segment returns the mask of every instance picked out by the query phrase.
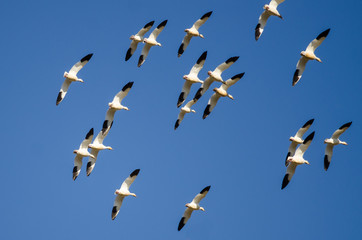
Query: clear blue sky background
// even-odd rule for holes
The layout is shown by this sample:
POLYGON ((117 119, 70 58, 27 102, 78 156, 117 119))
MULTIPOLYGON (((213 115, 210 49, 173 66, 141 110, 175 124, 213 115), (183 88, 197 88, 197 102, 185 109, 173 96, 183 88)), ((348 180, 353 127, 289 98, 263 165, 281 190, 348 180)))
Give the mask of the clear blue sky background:
MULTIPOLYGON (((332 1, 322 0, 286 1, 278 7, 285 20, 271 17, 261 38, 255 43, 254 29, 268 0, 248 1, 64 1, 4 1, 0 4, 1 52, 0 68, 2 83, 1 105, 2 111, 1 123, 3 136, 0 141, 2 153, 0 213, 0 239, 186 239, 362 239, 362 233, 362 166, 360 139, 362 128, 361 103, 362 99, 360 11, 362 4, 360 0, 332 1), (183 77, 205 49, 209 54, 199 78, 205 79, 208 72, 231 56, 240 56, 239 60, 223 74, 224 80, 244 71, 245 77, 228 90, 236 100, 222 98, 207 120, 202 120, 202 113, 211 94, 207 92, 195 106, 196 114, 187 114, 178 130, 173 129, 179 110, 176 103, 184 81, 183 77), (86 177, 85 164, 76 182, 72 180, 74 153, 90 128, 100 131, 109 102, 128 80, 135 84, 123 103, 132 110, 116 112, 114 125, 104 142, 115 150, 100 152, 96 166, 90 177, 86 177), (316 131, 315 137, 304 157, 312 164, 300 166, 287 188, 280 190, 285 170, 284 161, 289 144, 288 138, 311 117, 316 119, 310 131, 316 131), (136 33, 145 23, 155 19, 155 25, 166 19, 170 20, 158 39, 162 46, 152 48, 144 65, 138 69, 137 62, 141 47, 127 63, 124 58, 130 43, 129 36, 136 33), (315 52, 324 62, 309 62, 301 80, 295 87, 291 86, 293 74, 301 52, 320 32, 331 27, 330 35, 315 52), (55 101, 63 79, 63 73, 88 52, 95 55, 78 76, 86 83, 73 83, 64 101, 56 108, 55 101), (116 221, 111 220, 114 192, 136 167, 142 170, 131 188, 139 197, 125 199, 116 221), (343 124, 350 121, 354 124, 340 137, 350 145, 336 147, 328 173, 323 170, 324 140, 343 124), (211 190, 202 203, 207 212, 196 212, 181 232, 177 232, 177 226, 188 202, 206 185, 211 185, 211 190), (200 30, 206 39, 194 38, 182 57, 177 59, 177 51, 187 29, 202 15, 210 10, 214 13, 200 30)), ((199 86, 195 85, 190 92, 191 98, 199 86)))

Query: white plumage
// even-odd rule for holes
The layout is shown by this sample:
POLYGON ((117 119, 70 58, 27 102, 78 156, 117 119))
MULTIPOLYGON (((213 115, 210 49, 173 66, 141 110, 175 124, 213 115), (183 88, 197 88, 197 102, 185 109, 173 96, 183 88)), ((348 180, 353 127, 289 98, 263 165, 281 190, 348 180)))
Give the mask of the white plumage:
POLYGON ((73 176, 73 180, 77 180, 76 179, 79 174, 81 170, 82 162, 83 157, 88 157, 95 158, 95 156, 88 152, 88 147, 91 142, 93 138, 93 136, 94 132, 93 127, 87 134, 85 138, 82 142, 78 150, 76 150, 72 151, 76 154, 76 156, 74 160, 73 176))
POLYGON ((174 129, 176 130, 179 126, 182 121, 183 120, 186 113, 190 113, 191 112, 196 113, 196 111, 192 109, 191 110, 191 106, 195 104, 196 102, 194 100, 190 100, 185 106, 181 108, 179 113, 178 118, 175 124, 174 129))
POLYGON ((135 35, 130 36, 130 40, 132 40, 131 44, 126 54, 125 61, 128 61, 134 53, 136 51, 138 43, 143 42, 144 38, 144 36, 152 27, 154 23, 154 21, 152 21, 148 23, 135 35))

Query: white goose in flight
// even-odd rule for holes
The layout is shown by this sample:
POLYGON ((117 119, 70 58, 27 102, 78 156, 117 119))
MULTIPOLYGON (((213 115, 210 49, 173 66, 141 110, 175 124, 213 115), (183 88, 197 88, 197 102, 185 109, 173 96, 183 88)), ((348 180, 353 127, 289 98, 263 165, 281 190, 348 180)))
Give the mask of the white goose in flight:
POLYGON ((167 24, 167 20, 164 20, 163 22, 158 25, 156 29, 155 28, 151 34, 150 34, 149 38, 144 38, 144 40, 143 40, 145 44, 142 50, 142 52, 139 58, 138 65, 139 68, 144 62, 145 60, 146 59, 151 47, 154 46, 163 46, 158 42, 155 40, 162 31, 166 25, 167 24))
POLYGON ((303 136, 308 130, 313 123, 314 121, 314 119, 310 119, 312 120, 307 121, 297 132, 294 137, 290 137, 289 139, 291 142, 290 147, 289 145, 288 153, 285 160, 285 166, 288 166, 288 157, 293 156, 294 156, 296 149, 296 148, 298 144, 302 144, 304 140, 302 138, 303 136))
POLYGON ((286 173, 283 180, 281 189, 284 189, 288 184, 291 180, 295 172, 297 166, 303 164, 308 164, 309 166, 309 162, 304 159, 303 156, 306 150, 307 150, 311 143, 313 139, 315 132, 312 132, 303 142, 298 148, 293 156, 288 157, 288 160, 289 164, 287 168, 286 173))
POLYGON ((211 186, 207 186, 198 194, 195 197, 192 201, 191 203, 188 203, 185 205, 187 208, 184 213, 183 216, 180 221, 178 227, 178 231, 180 231, 184 226, 187 222, 191 216, 191 215, 194 210, 198 210, 205 211, 205 209, 199 205, 200 201, 205 197, 210 189, 211 186))
POLYGON ((71 82, 75 81, 80 82, 85 82, 83 80, 78 78, 77 75, 77 74, 85 65, 90 60, 93 55, 92 53, 90 54, 89 54, 84 57, 71 68, 69 72, 64 72, 64 75, 65 79, 58 94, 56 102, 56 105, 60 105, 59 104, 64 98, 66 94, 71 83, 71 82))
POLYGON ((121 110, 129 110, 129 108, 124 106, 121 104, 123 99, 125 98, 132 87, 134 82, 128 82, 122 89, 121 91, 117 93, 113 99, 114 100, 107 105, 109 105, 109 109, 107 110, 105 122, 104 120, 103 124, 102 129, 103 135, 113 124, 114 116, 116 111, 121 110))
POLYGON ((324 140, 324 143, 327 144, 325 152, 324 163, 324 167, 325 171, 327 171, 329 167, 333 153, 333 147, 336 145, 342 144, 343 145, 347 145, 347 143, 343 141, 342 142, 339 138, 341 135, 343 133, 351 126, 352 122, 349 122, 343 125, 333 133, 332 137, 324 140))
POLYGON ((175 124, 174 129, 175 130, 177 129, 184 118, 184 117, 186 113, 190 113, 191 112, 196 113, 196 111, 192 109, 191 110, 191 106, 195 104, 197 102, 192 99, 192 100, 189 101, 185 106, 180 109, 180 114, 179 112, 178 118, 175 124))
POLYGON ((231 95, 227 93, 228 88, 234 84, 238 81, 243 77, 245 73, 241 73, 234 76, 230 79, 228 80, 224 83, 218 88, 214 88, 213 91, 215 92, 211 97, 208 102, 208 104, 204 111, 203 118, 204 119, 209 115, 216 105, 220 97, 229 97, 230 99, 234 99, 231 95))
POLYGON ((144 36, 152 27, 154 23, 154 21, 152 21, 148 23, 135 35, 132 35, 130 38, 130 40, 132 40, 131 44, 126 54, 125 61, 128 61, 134 53, 136 51, 138 43, 143 42, 144 38, 144 36))
POLYGON ((317 60, 318 62, 322 62, 321 59, 316 56, 314 52, 318 48, 328 35, 330 31, 330 29, 328 29, 323 32, 317 36, 317 38, 312 41, 308 46, 305 51, 303 51, 300 53, 302 57, 298 61, 295 73, 294 73, 292 86, 296 85, 301 78, 306 66, 307 62, 310 60, 317 60))
POLYGON ((257 41, 260 37, 263 32, 268 19, 271 15, 276 16, 282 19, 283 19, 277 9, 278 5, 285 1, 286 0, 270 0, 272 1, 268 4, 270 5, 264 5, 264 7, 262 7, 266 10, 260 15, 258 24, 257 25, 255 29, 255 40, 257 41))
POLYGON ((203 35, 199 33, 198 29, 206 22, 211 15, 212 13, 212 11, 210 11, 202 16, 202 17, 195 22, 191 28, 187 29, 185 29, 186 34, 179 48, 178 53, 178 57, 180 57, 184 52, 189 44, 192 37, 198 37, 204 38, 204 36, 203 35))
POLYGON ((94 169, 98 154, 100 150, 106 150, 104 149, 113 150, 112 147, 103 145, 104 138, 106 137, 109 131, 109 128, 108 131, 107 130, 104 134, 101 130, 93 142, 87 146, 92 149, 90 154, 94 156, 94 158, 89 158, 88 160, 86 172, 88 177, 94 169))
POLYGON ((132 196, 136 197, 136 194, 130 192, 129 189, 132 183, 133 183, 140 171, 140 169, 135 169, 130 175, 122 184, 119 190, 118 188, 114 193, 116 196, 113 206, 114 205, 112 209, 112 215, 111 213, 112 220, 114 220, 118 214, 124 198, 127 196, 132 196))
POLYGON ((223 83, 224 82, 221 76, 222 73, 238 60, 239 56, 235 56, 228 59, 223 63, 218 66, 214 71, 208 71, 208 75, 209 75, 198 90, 194 97, 194 101, 198 101, 201 96, 208 90, 211 84, 215 81, 221 82, 223 83))
POLYGON ((93 127, 87 134, 85 138, 82 142, 78 150, 75 150, 72 152, 76 154, 76 156, 74 160, 73 176, 73 180, 77 180, 76 179, 79 174, 81 170, 82 162, 83 157, 88 157, 95 158, 95 156, 88 152, 88 147, 91 142, 93 138, 93 136, 94 132, 93 127))
POLYGON ((198 78, 198 75, 200 71, 203 67, 207 56, 207 51, 205 51, 199 58, 194 66, 193 66, 188 75, 184 75, 183 78, 184 79, 186 80, 183 86, 182 91, 178 99, 177 106, 178 107, 179 107, 183 104, 189 93, 191 88, 192 84, 197 83, 203 83, 203 81, 198 78))

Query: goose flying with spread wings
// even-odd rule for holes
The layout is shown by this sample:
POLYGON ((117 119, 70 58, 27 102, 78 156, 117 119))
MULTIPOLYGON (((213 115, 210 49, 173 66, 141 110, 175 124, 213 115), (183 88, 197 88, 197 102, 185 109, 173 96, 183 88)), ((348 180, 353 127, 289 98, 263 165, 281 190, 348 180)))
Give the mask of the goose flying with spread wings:
POLYGON ((227 91, 229 87, 236 83, 238 81, 243 77, 245 73, 241 73, 234 76, 230 79, 229 79, 218 88, 214 88, 213 91, 215 92, 211 97, 208 102, 208 104, 204 111, 203 118, 204 119, 209 115, 216 105, 220 97, 229 97, 230 99, 234 99, 227 91))
POLYGON ((112 220, 114 220, 118 214, 124 198, 127 196, 132 196, 136 197, 136 195, 135 193, 131 193, 129 190, 130 187, 138 175, 140 171, 140 169, 135 169, 130 175, 122 184, 119 190, 118 188, 114 193, 116 196, 113 206, 114 205, 112 209, 112 215, 111 213, 112 220))
POLYGON ((93 138, 93 136, 94 132, 93 127, 87 134, 85 138, 82 142, 78 150, 75 150, 72 152, 76 154, 76 156, 74 160, 73 176, 73 180, 77 180, 76 179, 79 174, 81 170, 82 162, 83 157, 88 157, 95 158, 95 156, 88 152, 88 147, 91 142, 93 138))
POLYGON ((294 156, 296 149, 296 148, 298 144, 302 144, 304 140, 302 138, 303 136, 308 130, 313 123, 314 121, 314 119, 310 119, 312 120, 307 121, 297 132, 294 137, 290 137, 289 140, 291 141, 285 161, 285 166, 288 166, 288 157, 293 156, 294 156))
POLYGON ((178 227, 178 231, 180 231, 184 226, 187 222, 191 216, 191 215, 194 210, 198 210, 205 211, 205 209, 199 205, 200 201, 205 197, 210 189, 211 186, 207 186, 198 194, 195 197, 192 201, 191 203, 188 203, 185 205, 187 208, 184 213, 183 216, 180 221, 178 227))
POLYGON ((153 30, 149 37, 150 38, 144 38, 143 42, 145 43, 144 48, 143 46, 142 52, 139 58, 138 65, 139 68, 145 61, 145 59, 146 59, 151 47, 154 46, 163 46, 158 42, 156 40, 158 36, 162 31, 166 25, 167 24, 167 20, 164 20, 163 22, 158 25, 156 29, 153 30))
POLYGON ((333 153, 333 147, 336 145, 342 144, 343 145, 347 145, 347 143, 343 141, 342 142, 339 138, 341 135, 343 133, 351 126, 352 122, 349 122, 343 125, 333 133, 332 137, 324 140, 324 143, 327 144, 325 152, 324 163, 324 167, 325 171, 327 171, 329 167, 333 153))
POLYGON ((102 130, 103 134, 108 130, 109 130, 113 123, 115 112, 119 110, 129 110, 129 108, 124 106, 121 104, 123 99, 125 98, 132 87, 134 82, 128 82, 122 89, 121 91, 117 93, 115 97, 114 96, 113 101, 108 104, 109 105, 109 109, 107 110, 106 117, 105 121, 103 123, 102 130))
POLYGON ((135 35, 130 36, 130 40, 132 40, 131 44, 126 54, 125 61, 128 61, 137 49, 138 43, 143 42, 144 38, 144 36, 152 27, 154 23, 154 21, 152 21, 148 23, 135 35))
POLYGON ((316 56, 314 52, 321 44, 326 38, 328 35, 330 31, 330 29, 328 29, 323 32, 317 36, 317 38, 312 41, 308 46, 305 51, 303 51, 300 53, 302 57, 299 60, 297 64, 295 73, 294 74, 293 79, 292 86, 294 86, 298 83, 301 78, 306 66, 307 62, 310 60, 317 60, 318 62, 322 62, 321 59, 316 56))
POLYGON ((183 78, 184 79, 186 80, 183 86, 182 91, 178 99, 177 106, 178 107, 179 107, 183 104, 189 93, 191 88, 192 84, 197 83, 203 83, 203 81, 198 78, 198 75, 200 71, 203 67, 207 56, 207 51, 205 51, 199 58, 194 66, 193 66, 188 75, 184 75, 183 78))
POLYGON ((175 130, 177 129, 184 118, 184 117, 186 113, 190 113, 191 112, 196 113, 196 111, 192 109, 191 110, 191 106, 195 104, 196 103, 193 99, 189 101, 185 106, 181 108, 179 113, 178 118, 175 124, 174 129, 175 130))
POLYGON ((288 185, 292 178, 295 172, 297 166, 303 164, 308 164, 309 166, 309 162, 304 159, 303 156, 306 150, 307 150, 311 143, 314 137, 315 132, 312 132, 303 142, 298 148, 293 156, 288 157, 288 160, 289 164, 287 168, 286 173, 283 180, 281 189, 283 189, 288 185))
POLYGON ((92 53, 90 54, 89 54, 84 57, 71 68, 69 72, 70 73, 66 72, 64 74, 65 79, 58 94, 56 102, 56 105, 60 105, 59 104, 64 98, 67 93, 69 87, 71 83, 71 82, 75 81, 80 82, 85 82, 83 80, 78 78, 77 75, 77 74, 89 61, 93 55, 92 53))
POLYGON ((100 131, 95 139, 88 147, 91 148, 91 153, 89 153, 95 157, 93 158, 90 157, 88 160, 86 172, 88 177, 94 169, 98 154, 100 150, 106 150, 104 149, 113 150, 112 147, 103 145, 103 142, 109 131, 109 128, 108 131, 107 130, 104 134, 102 131, 100 131))
POLYGON ((192 37, 198 37, 204 38, 204 36, 198 32, 199 29, 208 19, 211 16, 212 12, 213 11, 210 11, 202 16, 202 17, 195 22, 191 28, 187 29, 185 29, 186 34, 179 48, 178 53, 178 57, 180 57, 184 52, 189 44, 192 37))
POLYGON ((255 29, 255 40, 257 41, 260 37, 262 34, 266 25, 267 21, 270 16, 276 16, 282 19, 283 19, 277 9, 278 5, 285 1, 286 0, 270 0, 272 1, 268 4, 270 5, 264 5, 264 7, 262 7, 266 10, 260 15, 258 24, 257 25, 255 29))
POLYGON ((194 101, 198 101, 203 94, 208 90, 211 84, 215 81, 221 82, 223 83, 224 81, 221 76, 222 73, 238 60, 239 56, 235 56, 228 59, 223 63, 216 67, 214 71, 208 71, 208 75, 209 75, 198 90, 194 97, 194 101))

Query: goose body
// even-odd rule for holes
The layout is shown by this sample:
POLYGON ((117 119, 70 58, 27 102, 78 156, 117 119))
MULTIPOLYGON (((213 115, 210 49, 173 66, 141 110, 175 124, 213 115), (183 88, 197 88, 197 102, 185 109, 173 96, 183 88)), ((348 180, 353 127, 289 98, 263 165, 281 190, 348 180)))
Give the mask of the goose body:
POLYGON ((301 52, 301 57, 298 62, 296 68, 293 78, 292 86, 294 86, 298 83, 301 78, 306 66, 307 62, 310 60, 317 60, 318 62, 322 62, 321 59, 316 56, 314 52, 318 48, 328 35, 331 29, 327 29, 317 36, 318 37, 311 42, 310 43, 306 49, 306 50, 301 52))
POLYGON ((65 80, 64 81, 58 94, 56 102, 56 105, 60 105, 59 104, 64 98, 67 93, 69 87, 71 83, 75 81, 78 82, 84 82, 83 80, 78 78, 77 75, 78 72, 84 67, 86 63, 88 63, 92 56, 93 56, 92 52, 91 54, 89 54, 84 57, 71 68, 69 72, 65 72, 64 75, 65 80))
POLYGON ((352 122, 349 122, 343 125, 333 133, 332 137, 324 140, 324 143, 327 144, 325 152, 324 163, 324 167, 325 171, 327 171, 329 167, 333 153, 333 147, 340 144, 345 145, 347 145, 347 143, 343 141, 342 142, 339 138, 341 135, 343 133, 351 126, 352 122))
POLYGON ((185 29, 186 34, 179 48, 178 53, 178 57, 180 57, 184 52, 189 44, 192 37, 199 37, 204 38, 204 36, 198 32, 199 29, 207 20, 211 15, 212 13, 212 11, 210 11, 202 16, 202 17, 195 22, 191 28, 187 29, 185 29))
POLYGON ((183 216, 180 221, 178 227, 178 231, 180 231, 184 226, 187 222, 191 216, 191 215, 194 210, 198 210, 205 211, 205 209, 199 205, 200 201, 205 197, 210 189, 211 186, 207 186, 198 194, 195 197, 192 201, 191 203, 188 203, 185 205, 187 208, 184 213, 183 216))
POLYGON ((208 73, 209 77, 207 77, 198 90, 194 97, 194 101, 198 101, 203 94, 208 90, 211 84, 215 81, 221 82, 223 83, 224 81, 221 76, 222 73, 238 60, 239 56, 235 56, 228 59, 223 63, 218 66, 214 71, 208 71, 208 73))
POLYGON ((125 61, 128 61, 134 53, 136 51, 138 44, 139 43, 144 41, 144 36, 152 27, 154 23, 154 21, 152 21, 148 23, 135 35, 130 36, 130 40, 132 40, 131 44, 126 54, 125 61))
POLYGON ((267 21, 270 16, 276 16, 281 18, 282 20, 282 17, 278 11, 277 9, 278 5, 285 1, 286 0, 273 0, 268 4, 270 5, 264 5, 264 7, 263 7, 265 11, 260 15, 258 23, 255 29, 255 39, 256 41, 259 39, 263 32, 266 25, 267 21))
POLYGON ((304 140, 302 138, 303 136, 308 130, 313 123, 314 121, 314 119, 307 121, 297 132, 295 135, 296 136, 292 136, 288 139, 292 142, 291 143, 288 150, 287 156, 285 160, 285 166, 288 166, 288 157, 293 156, 294 156, 296 149, 296 148, 298 144, 302 144, 304 140))
POLYGON ((196 111, 192 109, 191 110, 191 106, 195 104, 196 102, 194 100, 190 100, 185 106, 181 108, 179 113, 178 118, 176 121, 174 128, 176 130, 179 126, 182 121, 183 120, 186 113, 190 113, 191 112, 196 113, 196 111))
POLYGON ((303 155, 310 145, 314 137, 315 132, 312 132, 303 142, 298 148, 295 153, 294 156, 289 156, 287 160, 289 164, 287 168, 285 176, 284 176, 281 189, 283 189, 288 185, 292 178, 295 172, 297 166, 303 164, 308 164, 309 166, 309 162, 303 158, 303 155))
POLYGON ((128 178, 125 179, 120 188, 120 189, 115 190, 115 193, 116 197, 113 205, 111 217, 113 221, 114 220, 118 214, 124 198, 127 196, 132 196, 136 197, 136 194, 130 192, 129 189, 131 185, 139 174, 140 169, 136 169, 130 174, 128 178))
POLYGON ((82 142, 78 150, 74 150, 74 152, 76 155, 75 159, 74 159, 73 178, 73 180, 77 180, 76 179, 79 174, 81 170, 82 162, 83 157, 89 157, 94 158, 96 157, 92 154, 88 152, 88 147, 91 142, 93 138, 93 136, 94 132, 93 127, 87 134, 85 138, 82 142))
POLYGON ((229 97, 230 99, 234 99, 232 95, 228 94, 227 89, 241 79, 244 75, 246 73, 242 73, 234 76, 230 79, 229 79, 218 88, 214 88, 213 91, 215 92, 211 97, 208 102, 208 104, 205 109, 204 111, 203 118, 204 119, 208 116, 215 107, 220 97, 229 97))
POLYGON ((144 38, 143 41, 145 44, 144 46, 138 62, 138 67, 140 67, 144 62, 148 55, 149 51, 152 46, 162 46, 161 43, 157 42, 156 40, 158 36, 162 31, 166 25, 167 24, 167 20, 164 20, 163 22, 158 25, 156 29, 153 30, 153 31, 148 38, 144 38))
POLYGON ((205 51, 199 58, 194 66, 193 66, 188 75, 184 75, 183 78, 184 80, 185 78, 185 82, 183 86, 181 94, 179 96, 177 104, 177 107, 179 107, 183 104, 187 97, 190 91, 192 84, 197 83, 203 83, 203 81, 198 78, 198 75, 202 68, 203 68, 207 55, 207 51, 205 51))

